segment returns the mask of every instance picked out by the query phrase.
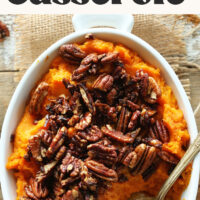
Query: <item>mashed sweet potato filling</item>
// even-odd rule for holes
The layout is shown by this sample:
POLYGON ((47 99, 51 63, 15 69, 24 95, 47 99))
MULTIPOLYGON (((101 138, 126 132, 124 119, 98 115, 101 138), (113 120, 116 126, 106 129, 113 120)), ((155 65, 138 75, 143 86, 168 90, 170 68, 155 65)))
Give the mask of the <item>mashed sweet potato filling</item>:
MULTIPOLYGON (((187 129, 187 125, 182 112, 178 107, 176 99, 170 87, 165 82, 160 74, 160 70, 143 61, 136 52, 130 50, 122 45, 104 41, 97 39, 89 40, 78 46, 87 53, 91 53, 98 52, 96 53, 118 52, 120 58, 125 64, 126 71, 131 75, 135 75, 136 70, 142 69, 155 79, 161 88, 162 95, 159 99, 159 106, 158 110, 159 114, 163 119, 170 133, 170 141, 162 146, 165 150, 170 152, 180 158, 184 155, 185 151, 190 139, 187 129)), ((15 133, 14 148, 12 155, 9 158, 7 165, 7 169, 13 169, 17 180, 17 200, 26 195, 24 191, 24 187, 31 176, 37 172, 38 166, 34 161, 28 162, 24 159, 29 138, 37 133, 44 125, 46 112, 44 108, 41 114, 43 117, 37 124, 33 123, 36 119, 28 113, 28 105, 15 133)), ((99 192, 98 200, 127 200, 133 192, 147 191, 149 194, 156 195, 160 188, 168 177, 168 168, 166 163, 162 162, 158 167, 156 171, 148 180, 144 181, 141 175, 133 176, 127 171, 125 172, 128 178, 127 182, 119 183, 113 183, 109 189, 103 192, 99 192)), ((65 62, 62 58, 58 56, 53 61, 48 71, 44 76, 41 81, 46 81, 49 85, 49 93, 44 102, 43 108, 49 103, 49 99, 54 99, 62 94, 69 95, 69 94, 62 82, 63 77, 67 79, 71 82, 71 75, 75 67, 65 62)), ((191 165, 187 167, 187 168, 171 189, 167 196, 167 199, 176 200, 180 199, 182 193, 189 183, 191 172, 191 165)), ((94 80, 87 80, 87 86, 90 87, 94 80)), ((110 68, 109 65, 101 69, 108 72, 109 72, 110 68)), ((72 129, 70 134, 74 134, 72 129)))

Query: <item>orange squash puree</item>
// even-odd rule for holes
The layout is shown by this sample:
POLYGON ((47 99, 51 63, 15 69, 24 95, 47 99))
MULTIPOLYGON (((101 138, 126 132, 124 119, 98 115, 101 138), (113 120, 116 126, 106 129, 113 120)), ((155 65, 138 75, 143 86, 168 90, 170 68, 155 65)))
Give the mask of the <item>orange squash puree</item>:
MULTIPOLYGON (((162 91, 162 95, 159 99, 159 105, 158 110, 159 114, 163 119, 165 124, 168 128, 170 133, 170 139, 169 143, 164 144, 163 148, 181 158, 185 152, 185 148, 189 142, 190 138, 187 130, 187 126, 182 112, 178 107, 176 99, 169 85, 168 87, 160 74, 160 70, 151 65, 140 58, 137 53, 130 50, 122 45, 104 41, 97 39, 89 40, 78 46, 87 53, 98 52, 96 53, 119 52, 119 57, 125 64, 125 68, 129 74, 134 75, 138 69, 142 69, 156 79, 162 91)), ((38 166, 32 161, 27 163, 24 158, 29 137, 35 134, 43 127, 44 123, 45 109, 42 110, 43 119, 39 121, 36 125, 33 123, 35 119, 29 114, 27 106, 23 117, 17 128, 15 133, 14 150, 7 163, 7 168, 15 170, 15 176, 17 180, 17 200, 24 195, 24 186, 27 182, 30 176, 36 173, 38 166)), ((144 191, 150 193, 148 194, 156 195, 160 188, 168 177, 168 167, 166 163, 162 162, 159 165, 155 173, 145 182, 140 175, 134 176, 130 175, 128 171, 125 172, 129 180, 123 183, 113 183, 110 188, 102 193, 100 192, 98 199, 101 200, 127 200, 133 192, 137 192, 144 191)), ((72 82, 71 79, 71 75, 74 67, 65 62, 61 57, 56 57, 50 67, 48 73, 45 74, 41 81, 47 82, 50 86, 49 93, 45 100, 43 108, 49 101, 49 99, 55 98, 62 94, 69 95, 69 94, 62 83, 62 79, 65 78, 72 82)), ((171 189, 166 199, 175 200, 179 200, 182 193, 189 183, 192 168, 190 164, 171 189)), ((111 70, 109 65, 102 69, 103 71, 107 71, 111 70)), ((94 82, 90 78, 87 82, 87 86, 89 86, 94 82)), ((73 136, 73 128, 70 132, 73 136)))

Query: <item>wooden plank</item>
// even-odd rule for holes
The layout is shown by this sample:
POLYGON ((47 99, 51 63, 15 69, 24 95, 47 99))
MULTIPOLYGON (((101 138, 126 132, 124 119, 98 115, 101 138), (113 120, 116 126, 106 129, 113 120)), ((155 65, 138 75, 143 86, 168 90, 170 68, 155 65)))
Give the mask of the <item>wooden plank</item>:
POLYGON ((0 72, 0 103, 0 111, 1 109, 0 116, 0 131, 1 129, 1 128, 5 113, 6 113, 7 107, 9 103, 14 91, 17 84, 14 80, 15 73, 13 72, 0 72))

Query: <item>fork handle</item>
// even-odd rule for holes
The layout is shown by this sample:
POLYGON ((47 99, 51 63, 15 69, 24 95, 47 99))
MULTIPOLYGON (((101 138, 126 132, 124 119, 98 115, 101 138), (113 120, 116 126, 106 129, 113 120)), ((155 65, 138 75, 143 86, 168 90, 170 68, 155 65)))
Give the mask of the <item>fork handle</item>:
POLYGON ((200 133, 199 133, 196 138, 194 142, 190 146, 183 157, 178 164, 171 174, 162 187, 155 200, 163 200, 165 197, 167 193, 174 183, 178 178, 190 162, 193 160, 200 150, 200 133))

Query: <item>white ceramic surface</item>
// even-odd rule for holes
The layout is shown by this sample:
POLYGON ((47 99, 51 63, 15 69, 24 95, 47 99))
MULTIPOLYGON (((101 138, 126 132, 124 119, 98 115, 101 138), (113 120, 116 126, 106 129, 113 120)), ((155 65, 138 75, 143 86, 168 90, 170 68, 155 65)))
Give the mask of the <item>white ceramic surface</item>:
MULTIPOLYGON (((10 143, 10 137, 14 132, 23 114, 25 106, 29 97, 29 93, 36 83, 48 69, 49 65, 56 55, 59 47, 64 43, 79 42, 84 41, 85 34, 92 33, 97 37, 104 40, 121 43, 133 50, 138 52, 142 58, 160 69, 163 76, 168 85, 170 85, 178 101, 179 107, 183 110, 184 116, 187 122, 188 128, 191 138, 191 143, 197 135, 197 129, 192 109, 184 90, 178 78, 170 66, 166 61, 155 49, 138 37, 130 33, 133 22, 132 16, 128 15, 124 16, 116 14, 113 21, 113 16, 107 16, 106 18, 99 16, 83 15, 79 15, 73 18, 73 23, 77 32, 71 34, 58 41, 46 50, 29 68, 20 82, 11 100, 5 117, 2 129, 0 147, 0 177, 3 195, 4 200, 15 200, 16 194, 16 182, 11 171, 6 170, 5 166, 8 158, 12 151, 12 147, 10 143), (90 26, 95 26, 104 25, 114 27, 124 30, 120 30, 109 28, 95 28, 83 30, 80 30, 80 27, 84 29, 90 26), (95 24, 94 20, 101 21, 100 23, 95 24), (102 23, 102 19, 107 19, 105 23, 102 23), (123 23, 119 23, 122 19, 123 23)), ((188 200, 195 200, 198 188, 200 161, 200 154, 194 159, 192 174, 190 184, 183 194, 181 199, 188 200)))

